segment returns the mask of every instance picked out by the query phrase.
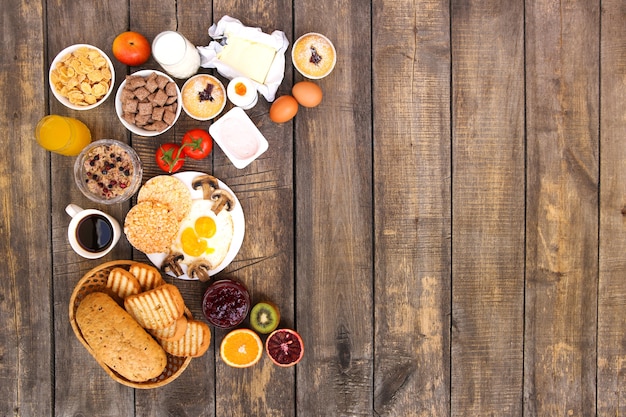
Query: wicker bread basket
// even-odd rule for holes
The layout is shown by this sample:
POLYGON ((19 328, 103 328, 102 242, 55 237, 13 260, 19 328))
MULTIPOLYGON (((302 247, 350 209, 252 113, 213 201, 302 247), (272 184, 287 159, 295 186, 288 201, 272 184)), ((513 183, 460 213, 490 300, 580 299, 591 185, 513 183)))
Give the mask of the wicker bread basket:
MULTIPOLYGON (((97 359, 88 343, 84 339, 75 319, 75 314, 78 307, 85 296, 93 292, 105 292, 106 283, 109 273, 113 268, 118 267, 128 269, 130 265, 136 262, 128 260, 118 260, 102 264, 86 273, 77 284, 71 296, 69 307, 69 316, 71 325, 76 336, 104 370, 116 381, 127 386, 140 389, 149 389, 163 386, 175 380, 188 366, 192 358, 190 357, 179 357, 167 354, 167 364, 165 369, 161 375, 155 378, 145 382, 137 382, 128 380, 117 373, 105 364, 97 359)), ((191 312, 187 309, 185 314, 191 318, 191 312)))

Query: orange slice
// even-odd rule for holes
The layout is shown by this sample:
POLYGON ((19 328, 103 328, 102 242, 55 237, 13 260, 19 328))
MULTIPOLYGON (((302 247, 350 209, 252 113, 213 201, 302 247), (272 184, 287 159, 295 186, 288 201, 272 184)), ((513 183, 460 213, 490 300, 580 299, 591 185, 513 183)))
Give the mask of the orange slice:
POLYGON ((263 344, 259 336, 253 330, 243 328, 233 330, 226 335, 223 340, 220 347, 220 354, 222 359, 227 365, 238 368, 243 368, 251 366, 257 363, 261 358, 263 350, 263 344))

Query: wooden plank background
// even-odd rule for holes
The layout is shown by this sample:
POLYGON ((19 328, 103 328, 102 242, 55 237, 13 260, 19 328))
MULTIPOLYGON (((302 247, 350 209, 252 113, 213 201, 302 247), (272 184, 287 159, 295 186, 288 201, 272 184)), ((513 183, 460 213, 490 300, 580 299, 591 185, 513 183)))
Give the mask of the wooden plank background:
MULTIPOLYGON (((5 163, 0 165, 0 248, 7 257, 0 267, 0 416, 616 416, 626 414, 626 239, 626 28, 626 6, 623 1, 421 0, 414 1, 214 0, 108 0, 80 2, 9 0, 3 9, 2 100, 5 111, 0 114, 5 163), (254 300, 271 299, 281 307, 283 325, 298 329, 305 341, 306 356, 296 368, 280 369, 265 359, 252 369, 230 369, 220 360, 217 346, 226 332, 215 330, 209 352, 169 386, 147 391, 128 388, 111 381, 77 341, 68 322, 68 301, 78 278, 101 261, 86 261, 74 254, 67 241, 67 203, 93 206, 72 184, 73 159, 47 153, 35 144, 32 133, 39 118, 51 112, 84 120, 96 139, 106 137, 132 143, 145 165, 145 180, 160 173, 151 158, 158 144, 179 140, 188 128, 210 126, 182 115, 175 128, 154 139, 131 136, 116 119, 111 99, 94 111, 74 112, 63 107, 49 92, 47 76, 50 61, 64 46, 89 42, 109 53, 115 35, 133 29, 151 38, 164 29, 179 30, 196 45, 209 44, 208 27, 226 13, 267 32, 283 30, 291 42, 307 31, 323 32, 334 41, 339 57, 333 74, 319 82, 325 97, 319 108, 301 108, 293 121, 280 125, 268 121, 269 104, 263 99, 248 113, 270 142, 268 153, 244 170, 235 169, 217 147, 209 159, 187 163, 185 168, 214 173, 238 195, 246 215, 246 237, 240 255, 222 274, 245 282, 254 300)), ((168 279, 181 290, 194 315, 201 318, 200 301, 207 284, 168 279)), ((124 240, 104 259, 147 259, 124 240)), ((287 61, 281 95, 302 78, 287 61)), ((134 202, 104 208, 120 220, 134 202)), ((116 88, 127 73, 136 71, 116 62, 116 88)), ((142 68, 159 68, 151 58, 142 68)))
POLYGON ((452 288, 451 411, 453 415, 520 415, 523 375, 524 213, 524 20, 522 3, 491 1, 458 1, 452 3, 451 29, 452 42, 452 288), (491 389, 475 390, 476 383, 491 389))
POLYGON ((626 15, 626 7, 622 1, 603 1, 601 13, 600 76, 601 83, 600 96, 600 194, 598 307, 597 364, 597 414, 605 416, 624 415, 626 411, 626 395, 623 388, 626 382, 626 345, 624 339, 626 332, 626 316, 624 312, 626 305, 626 263, 624 257, 626 250, 626 236, 623 232, 626 217, 626 120, 623 115, 626 104, 626 28, 622 21, 626 15))
POLYGON ((383 2, 373 9, 372 62, 373 74, 374 132, 375 294, 375 336, 374 411, 380 415, 448 416, 450 412, 450 372, 451 222, 451 119, 450 18, 448 1, 428 0, 414 4, 404 3, 399 7, 395 1, 383 2), (394 68, 388 72, 380 68, 394 68))
POLYGON ((595 402, 598 261, 599 117, 599 2, 576 1, 557 9, 551 2, 536 2, 527 9, 527 161, 527 216, 525 379, 525 413, 552 415, 566 413, 577 416, 595 415, 595 402))

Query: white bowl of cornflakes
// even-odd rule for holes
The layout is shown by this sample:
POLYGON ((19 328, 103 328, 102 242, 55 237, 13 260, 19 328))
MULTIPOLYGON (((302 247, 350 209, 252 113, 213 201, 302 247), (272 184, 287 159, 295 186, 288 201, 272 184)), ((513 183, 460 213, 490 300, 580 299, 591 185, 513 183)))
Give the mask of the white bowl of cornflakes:
POLYGON ((76 110, 87 110, 95 108, 106 100, 112 92, 115 79, 115 73, 113 65, 109 57, 101 50, 93 45, 85 44, 76 44, 63 49, 54 59, 50 67, 49 76, 50 87, 54 96, 66 107, 76 110))

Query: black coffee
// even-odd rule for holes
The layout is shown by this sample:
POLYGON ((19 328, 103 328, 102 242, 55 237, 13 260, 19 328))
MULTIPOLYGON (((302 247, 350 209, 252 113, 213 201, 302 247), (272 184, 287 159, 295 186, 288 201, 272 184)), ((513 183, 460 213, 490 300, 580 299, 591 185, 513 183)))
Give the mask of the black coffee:
POLYGON ((76 232, 77 241, 82 248, 89 252, 95 253, 103 251, 111 245, 113 238, 113 228, 109 221, 103 216, 98 214, 95 214, 84 217, 78 224, 76 232))

